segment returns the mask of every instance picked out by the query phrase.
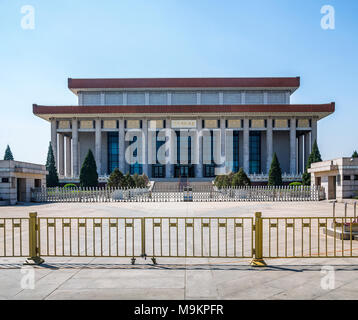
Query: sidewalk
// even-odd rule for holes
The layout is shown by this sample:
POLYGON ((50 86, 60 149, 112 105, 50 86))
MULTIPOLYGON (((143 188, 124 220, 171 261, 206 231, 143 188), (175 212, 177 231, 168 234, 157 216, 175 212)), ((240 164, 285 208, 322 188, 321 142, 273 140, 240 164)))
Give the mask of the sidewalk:
POLYGON ((28 268, 21 273, 23 259, 11 259, 0 259, 0 299, 159 299, 319 299, 358 299, 358 259, 287 259, 267 260, 268 267, 256 268, 249 266, 249 260, 209 259, 158 259, 158 265, 152 265, 150 260, 138 259, 136 265, 132 266, 129 259, 97 258, 66 259, 62 258, 48 258, 43 265, 35 267, 35 289, 21 289, 21 279, 29 273, 28 268), (327 288, 327 275, 321 268, 334 268, 334 289, 327 288))

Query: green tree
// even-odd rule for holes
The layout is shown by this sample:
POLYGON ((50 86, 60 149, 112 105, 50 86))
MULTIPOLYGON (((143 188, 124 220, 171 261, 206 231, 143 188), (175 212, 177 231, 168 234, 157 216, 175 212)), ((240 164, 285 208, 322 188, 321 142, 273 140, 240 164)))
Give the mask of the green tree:
POLYGON ((140 178, 139 178, 140 176, 136 173, 132 176, 134 183, 134 184, 137 189, 140 182, 140 178))
POLYGON ((14 160, 14 158, 10 148, 8 144, 5 152, 4 159, 5 160, 14 160))
POLYGON ((274 153, 273 156, 269 172, 268 185, 271 186, 278 186, 282 185, 282 173, 278 159, 276 153, 274 153))
POLYGON ((86 156, 81 169, 80 174, 80 186, 83 187, 97 187, 98 185, 98 176, 96 162, 94 158, 93 154, 91 150, 89 150, 86 156))
POLYGON ((46 183, 47 187, 55 187, 59 186, 59 181, 56 167, 54 155, 52 147, 51 142, 50 142, 48 150, 46 166, 46 171, 47 169, 48 173, 46 177, 46 183))
POLYGON ((218 189, 219 187, 219 189, 223 187, 223 181, 224 175, 217 175, 214 180, 214 184, 218 189))
POLYGON ((149 183, 149 179, 147 175, 145 174, 143 174, 142 177, 144 185, 144 187, 147 187, 149 183))
POLYGON ((310 168, 311 164, 313 163, 322 161, 321 154, 320 154, 316 140, 315 140, 312 147, 312 151, 308 158, 306 167, 302 177, 302 181, 303 185, 310 185, 311 183, 311 177, 310 173, 308 173, 307 169, 310 168))
POLYGON ((358 158, 358 152, 355 150, 352 155, 352 158, 358 158))
POLYGON ((124 177, 122 172, 117 168, 115 168, 111 174, 108 180, 107 185, 109 187, 113 187, 117 188, 122 186, 124 177))
POLYGON ((134 188, 135 186, 135 182, 132 176, 128 173, 124 176, 123 183, 123 187, 130 188, 134 188))
POLYGON ((239 168, 241 169, 236 173, 234 175, 232 181, 232 186, 236 187, 239 186, 250 186, 251 184, 251 182, 244 170, 243 168, 239 168))

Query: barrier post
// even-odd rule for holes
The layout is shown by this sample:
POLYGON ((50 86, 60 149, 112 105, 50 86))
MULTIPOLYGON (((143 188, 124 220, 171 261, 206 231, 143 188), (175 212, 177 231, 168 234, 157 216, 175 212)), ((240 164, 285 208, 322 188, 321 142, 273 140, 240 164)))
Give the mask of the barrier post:
POLYGON ((263 257, 263 230, 262 217, 262 213, 260 212, 256 212, 255 215, 255 240, 254 257, 249 265, 257 267, 262 267, 266 266, 266 264, 262 257, 263 257))
POLYGON ((36 212, 31 212, 29 215, 30 219, 29 220, 29 258, 27 258, 24 264, 31 265, 38 265, 43 263, 44 261, 40 256, 38 244, 38 239, 39 227, 38 223, 37 214, 36 212))
POLYGON ((141 218, 141 257, 146 259, 147 255, 146 254, 146 250, 145 246, 146 242, 145 243, 146 238, 145 225, 145 218, 141 218))

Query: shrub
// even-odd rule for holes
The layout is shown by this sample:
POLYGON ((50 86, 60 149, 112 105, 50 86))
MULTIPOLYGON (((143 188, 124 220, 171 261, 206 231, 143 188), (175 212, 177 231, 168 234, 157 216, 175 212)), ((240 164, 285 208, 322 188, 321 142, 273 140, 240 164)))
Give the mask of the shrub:
POLYGON ((302 186, 302 183, 300 182, 292 182, 288 185, 291 186, 302 186))
POLYGON ((241 169, 236 173, 233 176, 233 178, 231 182, 231 186, 235 187, 242 186, 250 186, 251 184, 251 182, 244 170, 243 168, 239 168, 241 169))
POLYGON ((78 187, 74 184, 69 183, 69 184, 64 185, 64 188, 70 188, 71 189, 76 188, 78 187))
POLYGON ((127 188, 134 188, 135 186, 135 182, 132 176, 128 173, 124 176, 122 187, 127 188))
POLYGON ((142 177, 144 185, 144 187, 147 187, 149 183, 149 179, 147 175, 145 174, 143 174, 142 177))
POLYGON ((215 177, 214 184, 215 186, 220 189, 221 187, 222 189, 223 181, 223 175, 218 175, 215 177))
POLYGON ((122 187, 124 178, 123 173, 117 168, 115 168, 111 174, 108 180, 107 185, 108 187, 115 188, 122 187))

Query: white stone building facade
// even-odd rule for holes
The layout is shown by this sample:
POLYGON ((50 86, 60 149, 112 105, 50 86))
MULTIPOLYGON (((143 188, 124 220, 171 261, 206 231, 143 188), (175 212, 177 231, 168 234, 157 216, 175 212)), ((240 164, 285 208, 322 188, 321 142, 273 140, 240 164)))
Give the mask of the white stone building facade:
POLYGON ((124 173, 145 173, 152 179, 173 179, 187 176, 200 179, 213 177, 218 174, 237 170, 243 167, 253 180, 266 181, 273 153, 277 153, 285 180, 298 180, 303 172, 314 141, 317 137, 317 122, 335 111, 335 103, 301 105, 289 103, 291 96, 300 85, 300 77, 293 78, 174 78, 110 79, 68 79, 68 87, 78 98, 78 106, 53 106, 33 105, 33 113, 51 123, 51 139, 60 178, 63 182, 76 182, 84 159, 89 149, 93 150, 99 175, 103 182, 114 168, 118 167, 124 173), (130 155, 126 155, 127 150, 137 142, 138 148, 130 155), (164 147, 165 152, 158 155, 164 147))
POLYGON ((358 196, 358 158, 347 158, 340 158, 314 163, 313 163, 308 171, 311 175, 311 184, 324 187, 325 193, 325 198, 329 200, 332 199, 336 199, 341 200, 345 198, 350 198, 358 196))

